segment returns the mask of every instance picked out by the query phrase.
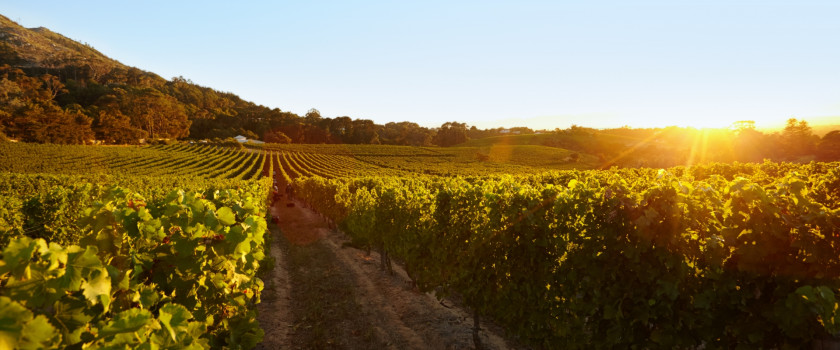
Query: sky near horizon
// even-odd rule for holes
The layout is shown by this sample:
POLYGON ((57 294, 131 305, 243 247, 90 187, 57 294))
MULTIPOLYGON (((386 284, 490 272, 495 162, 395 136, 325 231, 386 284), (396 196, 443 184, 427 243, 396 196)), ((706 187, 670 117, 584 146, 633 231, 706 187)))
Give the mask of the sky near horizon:
POLYGON ((249 101, 302 115, 316 107, 324 117, 346 116, 369 119, 381 124, 393 121, 411 121, 432 128, 450 120, 482 128, 525 126, 537 129, 565 128, 573 124, 592 127, 644 127, 674 125, 702 127, 724 127, 737 120, 755 120, 759 127, 777 126, 793 116, 814 123, 840 123, 840 1, 520 1, 252 1, 237 3, 226 1, 82 1, 4 0, 0 13, 26 27, 44 27, 91 46, 122 63, 156 73, 168 80, 179 75, 213 89, 232 92, 249 101))

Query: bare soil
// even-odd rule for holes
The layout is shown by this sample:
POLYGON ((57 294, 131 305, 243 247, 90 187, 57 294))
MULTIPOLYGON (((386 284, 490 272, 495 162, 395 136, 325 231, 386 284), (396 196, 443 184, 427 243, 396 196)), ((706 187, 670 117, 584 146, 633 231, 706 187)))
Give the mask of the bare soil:
MULTIPOLYGON (((302 207, 298 201, 280 200, 270 210, 279 217, 279 225, 272 230, 271 252, 275 265, 267 279, 262 302, 258 307, 260 324, 267 334, 257 349, 474 349, 470 313, 448 300, 440 301, 433 296, 416 290, 402 268, 395 265, 393 275, 380 269, 378 253, 369 254, 347 245, 348 239, 343 233, 330 229, 327 223, 314 211, 302 207)), ((513 347, 500 335, 500 329, 482 319, 481 340, 485 349, 508 349, 513 347)))

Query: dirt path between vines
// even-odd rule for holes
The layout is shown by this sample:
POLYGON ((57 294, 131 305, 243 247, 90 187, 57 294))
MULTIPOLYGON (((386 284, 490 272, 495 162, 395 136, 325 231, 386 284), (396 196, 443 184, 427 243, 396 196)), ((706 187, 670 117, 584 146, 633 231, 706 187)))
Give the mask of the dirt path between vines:
MULTIPOLYGON (((258 349, 473 349, 472 320, 468 312, 444 300, 445 307, 433 296, 415 291, 403 269, 395 265, 393 276, 379 269, 379 256, 373 251, 369 257, 365 252, 345 245, 347 239, 342 233, 329 229, 327 223, 313 211, 302 207, 300 202, 293 202, 295 206, 285 206, 289 201, 281 200, 270 210, 280 218, 279 227, 272 230, 271 255, 274 259, 274 267, 266 280, 266 288, 262 295, 262 303, 258 305, 259 321, 266 334, 258 349)), ((480 336, 485 349, 510 349, 509 344, 500 336, 501 330, 491 325, 482 324, 480 336)))

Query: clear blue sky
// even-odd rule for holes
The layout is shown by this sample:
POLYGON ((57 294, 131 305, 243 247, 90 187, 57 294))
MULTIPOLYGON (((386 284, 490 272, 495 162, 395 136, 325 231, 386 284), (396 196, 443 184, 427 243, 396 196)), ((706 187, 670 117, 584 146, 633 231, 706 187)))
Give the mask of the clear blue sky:
POLYGON ((737 120, 756 120, 760 126, 795 117, 815 122, 840 117, 840 1, 421 1, 246 1, 241 4, 228 1, 68 1, 4 0, 0 13, 28 27, 44 26, 91 46, 126 64, 157 73, 167 79, 181 75, 202 85, 233 93, 260 104, 302 114, 314 106, 326 117, 343 116, 371 119, 378 123, 409 120, 430 127, 454 120, 481 127, 524 126, 539 128, 567 127, 572 124, 596 127, 684 125, 719 126, 737 120))

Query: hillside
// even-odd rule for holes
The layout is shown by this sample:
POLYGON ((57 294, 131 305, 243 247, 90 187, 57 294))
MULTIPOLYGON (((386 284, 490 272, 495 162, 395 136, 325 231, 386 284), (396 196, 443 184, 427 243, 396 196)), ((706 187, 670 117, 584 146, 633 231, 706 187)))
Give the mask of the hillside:
POLYGON ((118 67, 124 69, 129 68, 108 57, 91 47, 68 38, 43 27, 27 29, 21 26, 4 16, 0 15, 0 36, 3 40, 0 44, 0 61, 21 68, 32 68, 32 72, 40 69, 56 72, 74 72, 78 75, 78 70, 85 70, 96 80, 106 73, 118 67))
POLYGON ((0 14, 0 133, 27 142, 77 144, 84 143, 131 144, 150 139, 184 139, 226 138, 238 135, 273 142, 314 143, 367 143, 423 146, 432 145, 433 131, 410 122, 376 125, 370 120, 345 117, 323 118, 315 108, 304 116, 255 104, 233 94, 198 85, 181 76, 167 80, 153 73, 124 65, 89 46, 44 28, 25 28, 0 14))

